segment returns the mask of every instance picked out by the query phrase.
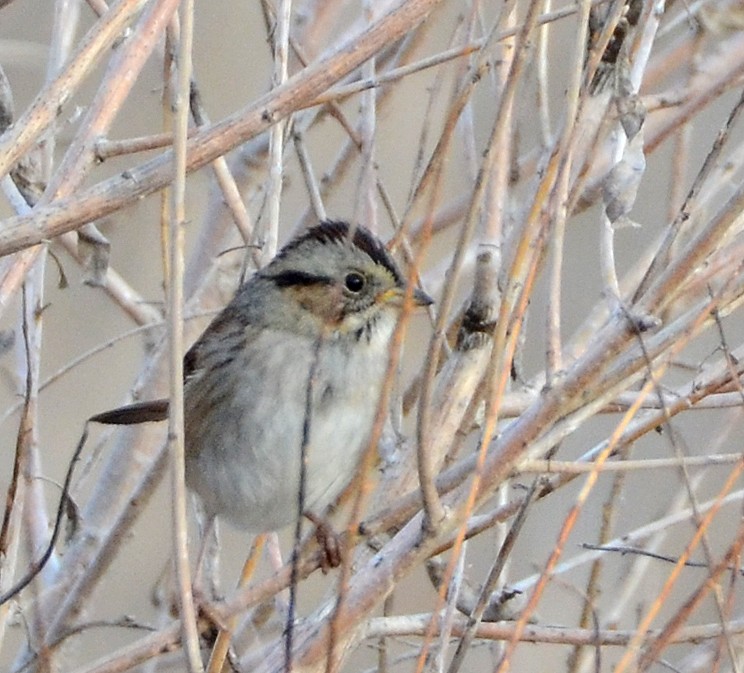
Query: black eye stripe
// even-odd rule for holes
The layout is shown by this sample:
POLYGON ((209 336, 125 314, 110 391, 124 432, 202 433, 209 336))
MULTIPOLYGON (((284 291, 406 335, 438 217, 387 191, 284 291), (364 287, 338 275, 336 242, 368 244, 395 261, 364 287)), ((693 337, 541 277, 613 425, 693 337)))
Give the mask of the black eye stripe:
POLYGON ((380 240, 362 226, 352 228, 348 223, 341 221, 324 221, 290 242, 280 251, 278 258, 286 257, 287 253, 303 245, 309 241, 347 245, 351 242, 375 263, 387 269, 391 274, 398 285, 403 285, 404 281, 395 263, 380 240), (349 234, 353 228, 353 239, 349 242, 349 234))
POLYGON ((317 275, 299 271, 287 270, 275 275, 268 276, 277 286, 281 287, 300 286, 306 286, 322 284, 323 285, 328 285, 332 283, 332 279, 326 276, 317 275))

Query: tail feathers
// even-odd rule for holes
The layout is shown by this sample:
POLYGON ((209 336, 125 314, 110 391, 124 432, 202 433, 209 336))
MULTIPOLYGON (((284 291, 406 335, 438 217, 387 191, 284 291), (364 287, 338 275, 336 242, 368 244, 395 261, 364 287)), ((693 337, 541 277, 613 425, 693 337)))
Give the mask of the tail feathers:
POLYGON ((88 421, 111 425, 130 425, 167 420, 169 405, 167 398, 158 400, 138 402, 94 415, 88 421))

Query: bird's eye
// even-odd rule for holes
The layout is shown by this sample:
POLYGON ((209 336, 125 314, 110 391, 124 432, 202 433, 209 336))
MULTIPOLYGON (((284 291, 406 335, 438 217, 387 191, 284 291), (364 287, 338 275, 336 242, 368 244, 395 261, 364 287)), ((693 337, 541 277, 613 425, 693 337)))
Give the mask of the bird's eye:
POLYGON ((357 293, 361 291, 365 285, 366 281, 364 276, 357 272, 349 272, 345 277, 344 282, 345 286, 349 291, 353 293, 357 293))

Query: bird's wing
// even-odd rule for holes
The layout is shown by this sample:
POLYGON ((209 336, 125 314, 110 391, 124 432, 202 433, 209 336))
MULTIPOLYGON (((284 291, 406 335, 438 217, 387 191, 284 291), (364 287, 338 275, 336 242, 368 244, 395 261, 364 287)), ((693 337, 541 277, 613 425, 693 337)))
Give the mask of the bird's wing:
MULTIPOLYGON (((234 302, 226 307, 207 328, 184 356, 184 386, 194 383, 204 369, 217 368, 226 364, 234 357, 236 351, 245 347, 246 340, 259 331, 249 327, 244 315, 235 307, 234 302)), ((94 415, 88 420, 99 423, 113 425, 129 425, 167 420, 169 405, 167 398, 157 400, 137 402, 94 415)))

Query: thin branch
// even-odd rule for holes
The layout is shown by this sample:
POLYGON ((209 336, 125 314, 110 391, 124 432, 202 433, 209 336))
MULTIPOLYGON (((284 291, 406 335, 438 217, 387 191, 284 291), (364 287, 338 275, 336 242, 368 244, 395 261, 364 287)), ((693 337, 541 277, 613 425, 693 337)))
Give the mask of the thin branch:
POLYGON ((200 673, 204 670, 201 659, 188 556, 187 504, 185 477, 184 403, 183 392, 183 314, 184 226, 186 222, 186 146, 189 117, 189 106, 192 65, 194 6, 193 0, 185 0, 181 5, 176 84, 173 103, 174 129, 174 176, 168 233, 168 249, 167 320, 169 351, 169 383, 168 428, 172 497, 173 547, 177 586, 177 592, 185 660, 190 673, 200 673))

